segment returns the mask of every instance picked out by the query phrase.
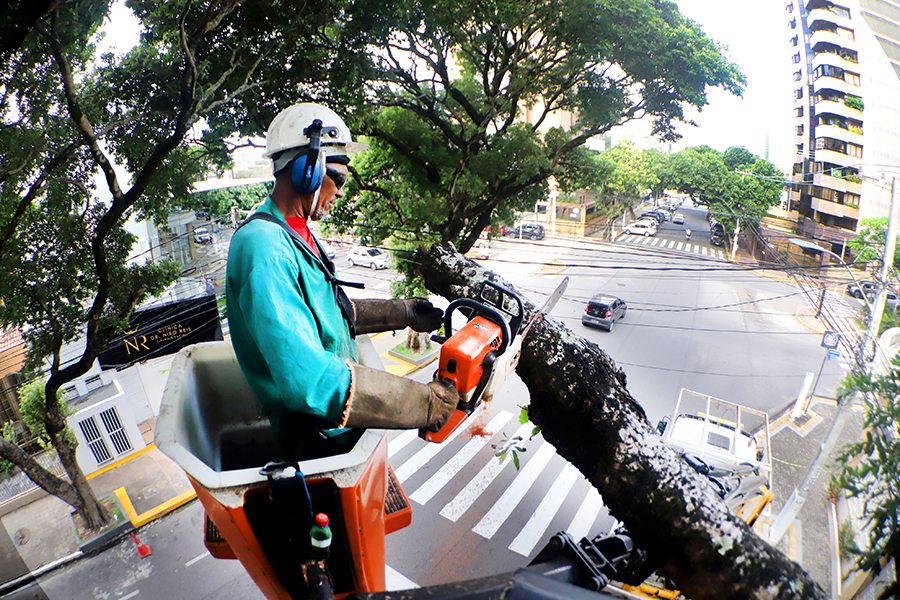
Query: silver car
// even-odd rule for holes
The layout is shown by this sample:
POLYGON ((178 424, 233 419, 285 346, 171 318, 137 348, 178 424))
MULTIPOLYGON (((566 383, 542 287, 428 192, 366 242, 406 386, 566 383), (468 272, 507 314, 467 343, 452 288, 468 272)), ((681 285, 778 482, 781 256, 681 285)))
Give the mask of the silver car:
POLYGON ((616 321, 624 318, 627 307, 625 302, 619 298, 607 294, 599 293, 593 296, 589 301, 582 316, 582 321, 583 325, 604 327, 607 331, 612 331, 616 321))

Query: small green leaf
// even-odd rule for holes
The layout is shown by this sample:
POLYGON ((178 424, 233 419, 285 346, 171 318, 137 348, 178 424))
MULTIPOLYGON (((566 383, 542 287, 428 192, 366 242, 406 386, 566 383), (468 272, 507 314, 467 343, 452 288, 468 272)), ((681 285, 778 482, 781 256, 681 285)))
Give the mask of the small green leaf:
POLYGON ((513 452, 513 462, 517 470, 519 469, 520 465, 518 454, 519 453, 513 452))
POLYGON ((528 408, 526 407, 522 407, 520 413, 519 418, 519 422, 520 424, 524 424, 529 421, 529 417, 528 408))

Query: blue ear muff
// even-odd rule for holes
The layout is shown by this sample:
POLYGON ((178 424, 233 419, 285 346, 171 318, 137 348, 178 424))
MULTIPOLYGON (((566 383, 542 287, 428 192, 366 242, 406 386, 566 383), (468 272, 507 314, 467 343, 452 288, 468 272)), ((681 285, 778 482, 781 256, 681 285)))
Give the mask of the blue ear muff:
POLYGON ((308 154, 299 156, 294 162, 292 168, 292 184, 296 191, 301 194, 308 194, 313 193, 320 188, 323 182, 325 174, 325 164, 324 157, 321 152, 316 151, 313 157, 308 154))

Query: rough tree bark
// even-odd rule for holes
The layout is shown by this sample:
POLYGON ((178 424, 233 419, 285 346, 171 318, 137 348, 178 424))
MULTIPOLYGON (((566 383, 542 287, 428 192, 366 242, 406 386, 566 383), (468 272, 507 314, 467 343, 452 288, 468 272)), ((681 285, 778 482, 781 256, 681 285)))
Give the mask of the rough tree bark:
MULTIPOLYGON (((600 492, 612 515, 622 522, 635 540, 691 600, 717 599, 826 598, 823 589, 795 563, 753 533, 747 524, 728 510, 708 483, 667 448, 639 405, 626 390, 626 376, 598 346, 576 335, 555 319, 540 320, 524 342, 517 372, 530 391, 529 416, 559 453, 581 471, 600 492)), ((488 279, 515 290, 510 283, 450 249, 437 246, 416 256, 428 290, 450 299, 476 296, 480 282, 488 279)), ((523 297, 527 315, 537 309, 523 297)))

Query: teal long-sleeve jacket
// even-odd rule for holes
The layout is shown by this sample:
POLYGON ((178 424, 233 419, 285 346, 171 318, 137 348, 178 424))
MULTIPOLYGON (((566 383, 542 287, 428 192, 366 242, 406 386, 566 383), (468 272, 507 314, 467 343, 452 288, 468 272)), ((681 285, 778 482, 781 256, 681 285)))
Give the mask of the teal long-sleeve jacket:
MULTIPOLYGON (((347 323, 335 298, 331 283, 323 272, 311 250, 291 237, 281 226, 261 220, 254 220, 241 227, 233 236, 227 261, 226 300, 232 344, 241 369, 261 404, 263 414, 270 418, 276 437, 283 438, 280 424, 290 413, 304 413, 336 424, 342 420, 351 385, 351 372, 346 360, 358 362, 358 350, 347 323)), ((275 203, 269 197, 258 210, 284 220, 275 203)))

